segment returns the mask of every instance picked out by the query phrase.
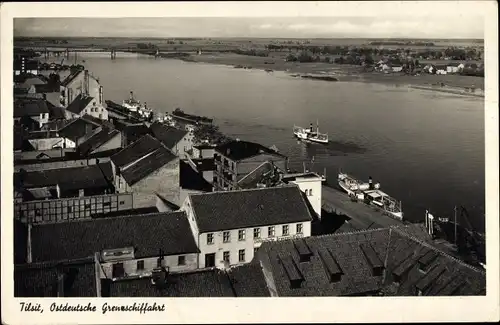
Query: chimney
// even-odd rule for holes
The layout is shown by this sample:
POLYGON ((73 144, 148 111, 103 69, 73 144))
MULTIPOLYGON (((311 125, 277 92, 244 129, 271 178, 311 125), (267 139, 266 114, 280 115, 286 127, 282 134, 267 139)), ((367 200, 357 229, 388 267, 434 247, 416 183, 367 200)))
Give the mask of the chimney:
POLYGON ((32 263, 32 243, 31 239, 32 225, 31 223, 28 223, 27 228, 27 263, 32 263))
POLYGON ((372 190, 374 189, 372 177, 370 175, 369 177, 369 189, 372 190))
POLYGON ((360 244, 360 249, 364 257, 366 262, 370 268, 371 270, 372 276, 381 276, 383 272, 384 266, 384 265, 375 251, 372 246, 368 243, 366 244, 360 244))
POLYGON ((328 279, 330 283, 339 282, 343 273, 338 263, 333 256, 330 251, 326 250, 322 251, 318 251, 318 254, 328 277, 328 279))

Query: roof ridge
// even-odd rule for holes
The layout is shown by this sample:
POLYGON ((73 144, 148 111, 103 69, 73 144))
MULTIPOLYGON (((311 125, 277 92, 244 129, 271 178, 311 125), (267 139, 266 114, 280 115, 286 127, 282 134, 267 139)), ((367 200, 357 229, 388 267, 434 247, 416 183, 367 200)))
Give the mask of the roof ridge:
MULTIPOLYGON (((479 272, 483 274, 486 274, 485 270, 480 269, 469 264, 451 255, 432 245, 404 231, 402 227, 393 226, 389 226, 392 228, 402 235, 409 238, 426 247, 438 253, 439 254, 451 259, 463 266, 471 269, 477 272, 479 272)), ((407 229, 409 227, 407 226, 403 226, 407 229)))
POLYGON ((296 184, 292 185, 287 184, 282 186, 276 187, 271 187, 257 188, 245 189, 222 191, 209 192, 201 193, 189 193, 190 196, 206 195, 213 194, 226 194, 242 192, 257 191, 277 189, 284 188, 294 188, 298 186, 294 185, 296 184))
POLYGON ((71 222, 76 223, 93 222, 93 223, 102 221, 107 220, 115 220, 129 218, 141 218, 154 217, 159 216, 163 214, 185 214, 185 211, 167 211, 163 212, 155 212, 140 214, 133 215, 127 214, 129 215, 114 216, 95 218, 78 219, 70 222, 57 222, 43 223, 33 225, 36 227, 47 225, 67 223, 71 223, 71 222))

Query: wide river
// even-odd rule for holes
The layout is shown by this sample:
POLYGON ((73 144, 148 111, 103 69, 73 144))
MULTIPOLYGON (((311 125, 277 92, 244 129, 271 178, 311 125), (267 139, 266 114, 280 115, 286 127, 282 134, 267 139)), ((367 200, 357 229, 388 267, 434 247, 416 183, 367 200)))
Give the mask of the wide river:
POLYGON ((104 88, 104 98, 119 102, 128 97, 130 89, 135 92, 136 97, 158 111, 167 112, 179 107, 187 112, 213 117, 223 132, 240 139, 258 142, 268 146, 274 145, 283 153, 289 156, 292 168, 301 169, 305 161, 311 170, 322 171, 326 168, 327 178, 334 183, 339 169, 366 181, 370 175, 389 194, 402 201, 406 219, 423 222, 425 208, 437 215, 452 217, 454 205, 462 205, 468 210, 472 224, 477 230, 484 231, 485 180, 484 163, 484 99, 371 83, 300 80, 279 72, 269 73, 263 71, 235 69, 231 67, 187 62, 173 59, 157 59, 129 54, 118 54, 117 60, 110 60, 107 53, 80 54, 79 59, 100 81, 104 88), (328 133, 331 143, 327 145, 306 144, 295 141, 291 130, 294 125, 307 126, 319 120, 320 131, 328 133))

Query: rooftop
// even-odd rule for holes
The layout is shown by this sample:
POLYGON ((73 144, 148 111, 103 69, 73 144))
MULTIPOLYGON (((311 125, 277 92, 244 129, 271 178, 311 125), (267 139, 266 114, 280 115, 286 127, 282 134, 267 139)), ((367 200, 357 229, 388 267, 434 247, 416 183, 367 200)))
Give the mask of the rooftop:
POLYGON ((84 70, 77 70, 66 77, 61 83, 62 86, 67 87, 81 72, 82 74, 84 70))
POLYGON ((156 150, 161 147, 163 147, 160 141, 156 139, 149 135, 145 135, 138 140, 132 143, 118 153, 111 157, 111 159, 115 165, 119 168, 121 168, 134 162, 148 154, 156 150))
POLYGON ((131 246, 135 248, 135 258, 142 258, 159 256, 163 254, 167 256, 181 254, 195 253, 199 252, 194 239, 185 212, 172 212, 170 213, 156 213, 141 215, 133 215, 118 217, 112 217, 61 223, 46 224, 34 226, 32 230, 32 257, 34 262, 72 260, 70 259, 86 258, 105 249, 117 249, 131 246))
POLYGON ((468 265, 407 234, 402 227, 387 228, 322 236, 316 236, 293 240, 263 243, 257 254, 262 264, 269 268, 279 296, 348 296, 367 295, 410 296, 417 295, 416 288, 421 287, 424 295, 443 295, 450 285, 462 283, 461 287, 445 294, 452 295, 479 295, 485 287, 485 272, 468 265), (435 259, 426 258, 426 270, 422 270, 420 259, 430 252, 434 252, 435 259), (435 267, 441 268, 434 272, 435 267))
MULTIPOLYGON (((274 176, 273 171, 275 167, 271 162, 267 161, 260 165, 248 174, 243 177, 238 183, 239 188, 244 189, 248 189, 257 188, 258 184, 265 181, 266 176, 274 176)), ((278 179, 275 181, 279 181, 279 177, 278 179)))
POLYGON ((153 136, 159 140, 168 148, 174 148, 188 133, 187 131, 168 126, 157 121, 150 126, 153 136))
POLYGON ((112 168, 110 162, 88 166, 45 170, 26 172, 18 172, 14 174, 14 184, 16 188, 22 187, 25 188, 36 188, 59 185, 61 191, 67 191, 91 188, 108 188, 113 186, 109 184, 112 179, 112 168))
POLYGON ((79 114, 91 103, 94 98, 89 96, 83 96, 80 94, 70 103, 66 109, 67 110, 75 114, 79 114))
POLYGON ((74 119, 58 131, 61 136, 72 140, 76 140, 81 138, 101 125, 95 121, 92 121, 86 118, 80 118, 74 119))
POLYGON ((162 145, 159 148, 155 149, 130 165, 125 167, 126 168, 121 167, 122 171, 121 172, 123 177, 127 183, 127 184, 131 186, 143 179, 155 171, 177 158, 178 157, 168 149, 162 145))
POLYGON ((312 221, 312 217, 307 205, 297 186, 286 186, 285 187, 256 189, 235 191, 230 191, 196 194, 189 195, 199 229, 200 233, 253 227, 271 225, 275 225, 299 222, 312 221))
POLYGON ((281 158, 286 159, 287 157, 275 151, 260 144, 246 141, 238 140, 233 140, 229 142, 219 146, 216 149, 216 151, 234 161, 238 161, 256 156, 262 154, 267 154, 276 156, 281 158))
POLYGON ((65 112, 64 108, 60 107, 54 105, 48 101, 47 102, 47 106, 49 111, 49 115, 51 120, 56 119, 65 119, 65 112))
POLYGON ((142 124, 132 124, 121 121, 117 120, 119 121, 115 121, 115 128, 121 131, 123 135, 125 135, 128 144, 129 144, 136 141, 142 137, 146 135, 151 134, 151 130, 145 125, 141 123, 142 124))
POLYGON ((14 297, 58 297, 61 292, 63 297, 96 297, 97 293, 96 289, 95 264, 91 258, 89 261, 64 265, 57 265, 53 263, 40 263, 32 265, 20 265, 15 267, 14 276, 14 297), (62 275, 63 281, 59 282, 62 275))
POLYGON ((172 273, 167 275, 167 283, 165 289, 161 289, 151 284, 151 278, 133 279, 127 279, 106 283, 102 289, 108 291, 110 297, 268 297, 269 293, 265 281, 258 263, 250 263, 227 270, 221 270, 216 268, 199 270, 192 272, 172 273))
POLYGON ((14 101, 14 117, 40 116, 40 114, 49 113, 49 109, 48 108, 45 100, 36 99, 32 100, 22 99, 24 100, 18 99, 14 101))
POLYGON ((77 150, 81 155, 87 155, 115 137, 121 133, 117 130, 111 129, 105 127, 99 132, 78 145, 77 150))
POLYGON ((47 93, 60 92, 60 86, 57 84, 52 84, 46 83, 48 84, 38 84, 34 85, 36 93, 47 93))

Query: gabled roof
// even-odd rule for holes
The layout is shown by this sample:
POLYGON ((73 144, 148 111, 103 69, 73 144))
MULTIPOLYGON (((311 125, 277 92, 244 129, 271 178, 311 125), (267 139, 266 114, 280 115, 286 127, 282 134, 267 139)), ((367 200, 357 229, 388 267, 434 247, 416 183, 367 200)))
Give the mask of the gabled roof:
POLYGON ((81 155, 86 155, 95 150, 121 133, 118 130, 105 128, 102 128, 102 130, 96 134, 95 134, 77 146, 77 150, 81 155))
POLYGON ((100 126, 101 125, 87 119, 82 118, 74 119, 68 123, 62 128, 58 132, 61 137, 67 138, 75 141, 79 139, 100 126))
POLYGON ((70 103, 66 109, 71 112, 76 114, 80 114, 90 103, 94 98, 89 96, 83 96, 80 94, 70 103))
POLYGON ((111 164, 108 162, 94 165, 79 167, 52 169, 27 172, 18 172, 14 174, 14 183, 16 188, 21 186, 24 188, 36 188, 59 185, 61 191, 66 190, 70 191, 72 190, 96 188, 112 188, 110 181, 112 178, 112 169, 111 164))
POLYGON ((260 154, 268 154, 273 155, 280 158, 286 159, 287 157, 275 151, 260 144, 246 141, 238 140, 233 140, 217 147, 216 151, 232 160, 237 161, 249 158, 256 156, 260 154))
POLYGON ((19 99, 14 101, 14 117, 19 117, 38 116, 44 113, 50 113, 48 108, 45 100, 36 99, 32 100, 23 100, 19 99))
POLYGON ((161 147, 162 145, 159 140, 156 139, 149 135, 145 135, 125 148, 110 158, 116 166, 120 168, 125 166, 135 161, 149 153, 161 147))
POLYGON ((187 131, 168 126, 157 121, 150 126, 153 136, 162 142, 167 148, 171 149, 175 147, 188 133, 187 131))
POLYGON ((387 228, 290 240, 263 243, 257 254, 263 266, 273 274, 269 277, 274 282, 279 296, 346 296, 372 294, 379 291, 388 296, 416 296, 416 286, 431 288, 423 294, 440 295, 440 292, 431 292, 449 281, 465 282, 459 294, 470 295, 478 295, 485 286, 485 272, 470 266, 438 250, 432 246, 410 236, 399 229, 405 227, 392 227, 387 228), (430 251, 435 252, 437 258, 431 261, 428 269, 432 270, 438 266, 443 268, 444 272, 423 272, 419 270, 419 259, 430 251), (312 254, 308 261, 300 258, 304 248, 312 254), (292 280, 288 267, 297 270, 292 280), (382 272, 375 271, 379 263, 382 267, 382 272), (293 288, 291 283, 295 280, 298 286, 293 288))
POLYGON ((178 157, 168 149, 162 145, 158 148, 142 157, 137 161, 131 165, 127 167, 121 171, 123 177, 129 186, 131 186, 143 179, 152 173, 165 165, 178 157))
POLYGON ((189 195, 199 229, 200 233, 272 225, 286 224, 290 223, 312 221, 312 216, 304 200, 298 187, 294 186, 285 186, 285 187, 206 193, 189 195))
POLYGON ((77 70, 66 77, 61 83, 61 85, 65 87, 69 85, 79 74, 84 72, 84 70, 77 70))
POLYGON ((60 289, 64 297, 97 297, 97 291, 95 271, 95 264, 91 258, 87 261, 62 265, 57 265, 53 263, 43 263, 20 265, 15 267, 14 276, 14 297, 58 297, 60 289), (65 280, 61 283, 58 278, 63 275, 65 280))
POLYGON ((38 225, 33 227, 31 231, 32 237, 32 257, 34 262, 53 261, 60 261, 91 257, 97 252, 107 249, 118 249, 132 246, 135 250, 135 258, 159 257, 162 253, 166 256, 193 253, 198 253, 199 251, 192 234, 188 220, 184 212, 172 212, 170 213, 158 213, 117 217, 102 218, 69 222, 38 225))

